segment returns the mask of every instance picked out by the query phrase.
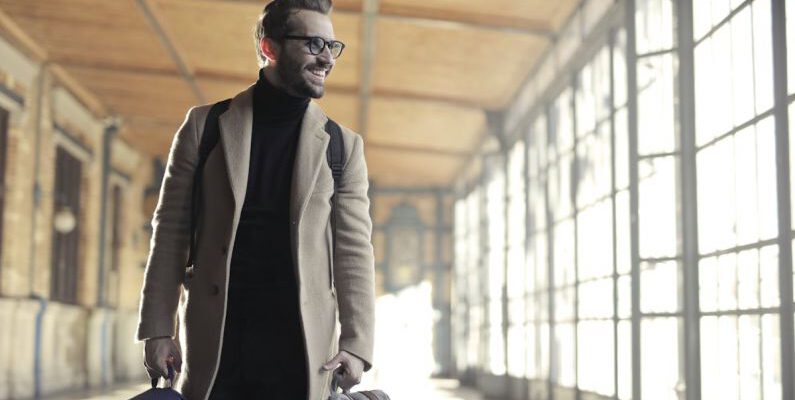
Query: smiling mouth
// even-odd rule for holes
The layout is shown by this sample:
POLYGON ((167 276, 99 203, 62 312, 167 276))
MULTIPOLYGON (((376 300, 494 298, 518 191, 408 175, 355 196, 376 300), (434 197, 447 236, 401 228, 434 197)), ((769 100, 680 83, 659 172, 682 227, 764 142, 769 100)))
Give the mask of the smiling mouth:
POLYGON ((317 80, 321 82, 323 82, 325 79, 327 75, 328 71, 324 68, 309 68, 308 70, 311 76, 315 78, 317 80))

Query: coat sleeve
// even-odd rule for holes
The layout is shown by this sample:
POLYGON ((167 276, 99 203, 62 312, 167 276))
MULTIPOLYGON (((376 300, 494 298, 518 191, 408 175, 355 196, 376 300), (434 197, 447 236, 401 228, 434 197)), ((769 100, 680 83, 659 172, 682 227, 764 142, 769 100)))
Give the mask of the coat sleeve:
POLYGON ((368 187, 369 187, 367 168, 364 156, 362 136, 355 134, 355 139, 338 188, 337 197, 336 236, 336 248, 334 252, 334 271, 341 330, 339 341, 339 348, 357 356, 365 362, 365 372, 371 368, 374 342, 375 307, 374 282, 374 262, 373 247, 371 242, 372 224, 369 209, 368 187))
POLYGON ((170 149, 166 169, 162 182, 158 202, 151 221, 152 229, 150 248, 145 270, 139 310, 139 319, 136 336, 139 341, 154 337, 175 335, 176 316, 189 243, 190 213, 194 169, 198 159, 198 139, 195 120, 195 107, 187 112, 184 122, 174 136, 170 149))

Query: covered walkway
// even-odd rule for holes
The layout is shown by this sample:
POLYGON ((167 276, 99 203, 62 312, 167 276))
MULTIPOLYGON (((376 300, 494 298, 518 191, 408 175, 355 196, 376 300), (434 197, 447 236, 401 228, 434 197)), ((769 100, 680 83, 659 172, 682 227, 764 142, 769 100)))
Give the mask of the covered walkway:
MULTIPOLYGON (((694 400, 795 399, 795 341, 793 280, 795 132, 795 3, 782 0, 334 0, 335 37, 347 44, 319 103, 331 117, 363 135, 369 175, 377 292, 377 331, 374 367, 359 388, 384 388, 396 399, 604 400, 694 400)), ((257 67, 251 31, 265 0, 0 0, 0 399, 121 399, 144 388, 141 345, 133 341, 141 286, 151 238, 151 221, 173 135, 190 107, 230 97, 256 80, 257 67)))

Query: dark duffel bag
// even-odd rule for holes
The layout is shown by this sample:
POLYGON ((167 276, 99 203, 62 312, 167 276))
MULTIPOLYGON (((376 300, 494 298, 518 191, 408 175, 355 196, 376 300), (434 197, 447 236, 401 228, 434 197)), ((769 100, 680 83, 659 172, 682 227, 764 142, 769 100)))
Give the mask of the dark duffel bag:
POLYGON ((151 384, 152 388, 131 398, 130 400, 185 400, 179 393, 170 387, 173 385, 174 373, 173 369, 169 364, 168 369, 168 376, 167 380, 169 387, 165 388, 158 388, 157 386, 159 378, 152 379, 151 384))
POLYGON ((338 393, 338 385, 339 375, 335 372, 332 379, 331 386, 331 393, 328 400, 390 400, 390 397, 385 392, 380 390, 338 393))

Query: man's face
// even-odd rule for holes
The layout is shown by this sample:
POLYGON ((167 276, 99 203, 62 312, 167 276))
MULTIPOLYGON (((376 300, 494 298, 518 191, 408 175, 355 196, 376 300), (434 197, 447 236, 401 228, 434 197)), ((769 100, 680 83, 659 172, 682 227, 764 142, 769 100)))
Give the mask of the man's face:
MULTIPOLYGON (((288 93, 302 97, 319 98, 323 96, 325 80, 335 63, 330 51, 326 46, 319 55, 312 55, 305 40, 291 39, 285 39, 281 44, 281 50, 275 66, 277 72, 288 93)), ((331 20, 328 16, 318 12, 306 10, 299 10, 290 19, 290 28, 287 33, 288 35, 311 36, 318 36, 326 40, 334 39, 334 33, 331 20)))

